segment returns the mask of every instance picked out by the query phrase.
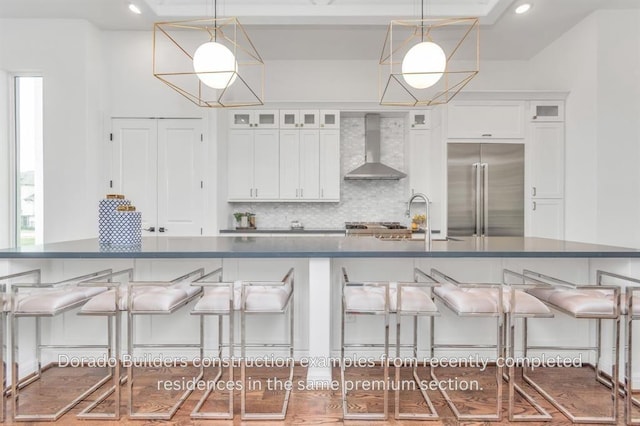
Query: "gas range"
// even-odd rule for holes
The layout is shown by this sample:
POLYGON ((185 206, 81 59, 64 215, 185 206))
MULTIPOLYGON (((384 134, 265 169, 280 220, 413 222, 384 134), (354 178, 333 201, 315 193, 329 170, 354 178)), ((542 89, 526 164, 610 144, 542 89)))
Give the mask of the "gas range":
POLYGON ((390 240, 395 240, 410 239, 412 234, 411 230, 397 222, 345 222, 346 236, 373 236, 381 239, 390 240))

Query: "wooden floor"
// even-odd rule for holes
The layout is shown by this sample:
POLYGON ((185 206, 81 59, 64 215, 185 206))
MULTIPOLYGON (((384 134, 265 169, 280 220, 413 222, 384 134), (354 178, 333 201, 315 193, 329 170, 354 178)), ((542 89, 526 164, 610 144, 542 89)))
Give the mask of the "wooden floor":
MULTIPOLYGON (((596 383, 591 369, 559 369, 538 369, 532 376, 542 384, 553 386, 554 394, 579 414, 589 412, 606 415, 610 405, 610 394, 607 388, 596 383)), ((44 372, 42 380, 29 385, 22 391, 20 401, 21 411, 26 410, 50 413, 58 409, 77 392, 87 388, 105 370, 82 368, 52 368, 44 372)), ((341 390, 301 390, 297 387, 304 385, 305 369, 296 367, 287 417, 285 421, 244 422, 251 425, 268 424, 309 425, 342 423, 341 390)), ((495 405, 495 371, 490 368, 482 374, 472 369, 435 369, 438 380, 449 380, 454 386, 463 387, 462 383, 477 383, 482 390, 459 390, 448 393, 462 413, 488 414, 495 405)), ((122 385, 122 417, 119 422, 76 419, 75 415, 95 399, 99 390, 54 423, 48 422, 35 423, 19 422, 14 424, 104 425, 113 424, 143 425, 160 423, 179 425, 222 425, 243 424, 239 419, 240 403, 239 392, 236 392, 235 405, 236 418, 232 421, 191 420, 190 414, 203 392, 195 390, 170 421, 136 421, 128 419, 126 413, 126 385, 122 385)), ((196 369, 190 367, 181 369, 171 368, 139 371, 136 375, 134 390, 136 409, 145 412, 162 412, 169 408, 181 392, 158 390, 158 378, 176 381, 181 384, 197 374, 196 369)), ((256 389, 248 392, 248 411, 278 410, 285 393, 280 390, 267 390, 265 381, 259 391, 257 378, 277 377, 283 380, 288 376, 285 369, 259 370, 248 369, 248 376, 254 381, 256 389)), ((356 421, 344 421, 351 425, 387 424, 396 425, 408 424, 458 425, 455 416, 440 393, 428 391, 428 395, 441 419, 433 421, 393 421, 394 403, 393 391, 389 395, 389 422, 356 421)), ((360 390, 349 395, 347 406, 354 412, 382 410, 382 392, 360 390)), ((401 394, 400 404, 403 411, 425 413, 428 409, 418 390, 404 390, 401 394)), ((382 378, 382 371, 379 367, 371 369, 348 369, 347 378, 353 385, 382 378)), ((551 422, 529 422, 521 424, 571 425, 569 421, 532 389, 525 386, 534 398, 554 416, 551 422)), ((224 392, 211 395, 203 410, 224 410, 224 392)), ((504 381, 503 422, 468 422, 463 424, 507 424, 507 385, 504 381)), ((521 398, 516 399, 516 412, 534 414, 535 410, 521 398)), ((401 377, 402 383, 410 383, 411 370, 403 367, 401 377)), ((113 398, 98 406, 98 410, 109 410, 113 408, 113 398)), ((619 401, 619 425, 624 424, 622 397, 619 401)), ((11 424, 11 405, 9 400, 6 424, 11 424)), ((428 378, 428 369, 420 369, 421 378, 428 378)), ((640 418, 640 409, 635 407, 634 415, 640 418)), ((339 381, 340 373, 336 368, 334 378, 339 381)), ((238 369, 233 380, 240 380, 238 369)), ((212 371, 208 371, 206 378, 210 378, 212 371)))

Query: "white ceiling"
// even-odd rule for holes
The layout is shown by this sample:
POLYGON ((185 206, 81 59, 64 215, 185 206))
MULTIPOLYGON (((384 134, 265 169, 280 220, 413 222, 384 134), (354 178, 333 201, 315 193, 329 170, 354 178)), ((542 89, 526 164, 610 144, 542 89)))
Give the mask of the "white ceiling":
MULTIPOLYGON (((292 59, 378 59, 388 22, 392 19, 415 19, 420 17, 420 0, 218 0, 218 16, 237 16, 246 28, 256 47, 265 60, 292 59)), ((427 16, 479 16, 481 23, 481 59, 527 59, 531 57, 594 10, 618 8, 640 9, 640 0, 527 0, 534 5, 528 14, 515 16, 512 9, 525 0, 425 0, 425 11, 427 16)), ((130 0, 141 7, 143 15, 133 15, 127 8, 129 0, 0 0, 0 18, 23 18, 86 19, 103 29, 114 30, 150 30, 155 22, 213 15, 213 0, 130 0)))

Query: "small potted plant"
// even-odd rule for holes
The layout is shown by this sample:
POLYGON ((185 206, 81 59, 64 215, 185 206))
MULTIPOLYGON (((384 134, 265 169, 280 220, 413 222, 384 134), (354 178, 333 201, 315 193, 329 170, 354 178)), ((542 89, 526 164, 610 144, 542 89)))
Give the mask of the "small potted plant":
POLYGON ((242 212, 234 212, 233 215, 235 219, 237 224, 237 228, 247 228, 248 226, 248 217, 246 213, 242 212))

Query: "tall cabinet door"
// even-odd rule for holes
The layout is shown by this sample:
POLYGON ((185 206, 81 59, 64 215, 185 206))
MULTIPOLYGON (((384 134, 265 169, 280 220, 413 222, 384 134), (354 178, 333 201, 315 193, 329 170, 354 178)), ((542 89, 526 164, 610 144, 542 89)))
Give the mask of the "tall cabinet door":
POLYGON ((319 146, 320 156, 320 199, 328 201, 340 201, 340 130, 324 130, 320 132, 320 142, 319 146))
POLYGON ((296 129, 289 129, 285 130, 281 130, 279 143, 280 151, 280 166, 279 170, 280 188, 280 198, 290 200, 297 199, 300 194, 299 176, 300 174, 299 152, 300 132, 296 129))
POLYGON ((170 235, 188 236, 201 235, 202 229, 204 203, 203 194, 203 167, 204 151, 202 137, 202 124, 200 119, 164 119, 158 121, 158 232, 170 235))
MULTIPOLYGON (((111 192, 124 194, 142 214, 142 229, 157 228, 157 124, 155 119, 125 119, 112 119, 111 164, 111 192)), ((152 235, 148 230, 143 235, 152 235)))
POLYGON ((319 182, 320 178, 319 143, 319 130, 300 130, 300 137, 300 198, 305 199, 318 199, 320 194, 319 182))
POLYGON ((204 151, 201 139, 202 125, 200 119, 112 119, 111 168, 112 192, 123 193, 142 214, 143 236, 165 235, 178 236, 200 235, 203 224, 204 194, 202 179, 204 151))
POLYGON ((253 195, 253 146, 254 130, 233 130, 229 133, 228 156, 228 200, 242 200, 251 198, 253 195))
POLYGON ((279 132, 276 130, 254 130, 254 148, 253 152, 254 170, 254 198, 259 199, 274 200, 279 198, 279 132))

